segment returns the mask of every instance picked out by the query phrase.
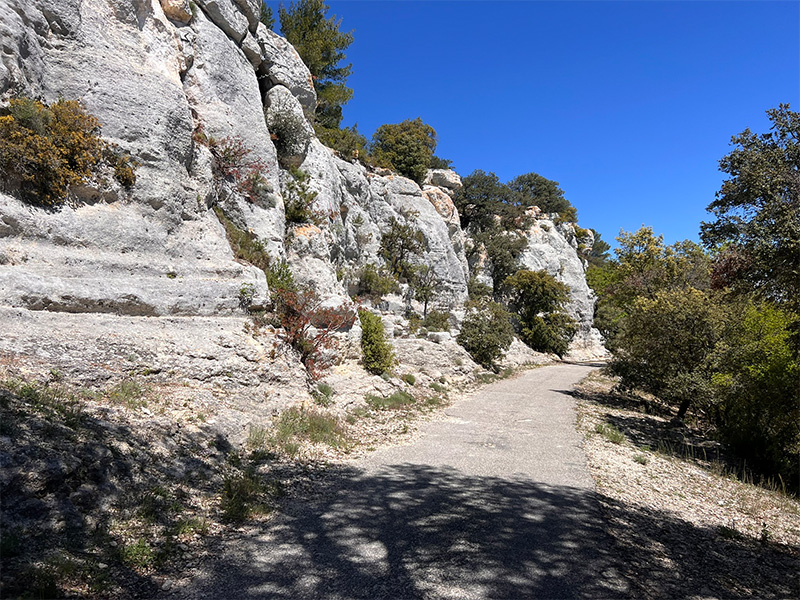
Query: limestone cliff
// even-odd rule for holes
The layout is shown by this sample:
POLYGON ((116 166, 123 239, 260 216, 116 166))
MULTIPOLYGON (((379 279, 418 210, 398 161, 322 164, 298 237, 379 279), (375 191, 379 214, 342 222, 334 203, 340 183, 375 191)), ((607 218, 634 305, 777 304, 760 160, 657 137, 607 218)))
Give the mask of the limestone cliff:
MULTIPOLYGON (((306 386, 294 360, 278 351, 279 334, 272 329, 256 339, 245 331, 246 313, 240 303, 243 286, 253 291, 253 303, 266 304, 269 292, 263 272, 236 259, 212 206, 217 205, 239 226, 258 237, 275 259, 286 258, 298 280, 313 285, 331 304, 348 303, 347 274, 368 263, 378 263, 379 238, 391 219, 415 225, 424 236, 424 254, 418 260, 432 266, 440 283, 437 304, 457 314, 468 293, 467 241, 451 196, 461 183, 452 171, 432 172, 423 188, 408 179, 342 160, 317 140, 308 121, 316 102, 312 79, 293 47, 258 21, 260 0, 0 0, 0 105, 19 95, 52 102, 61 97, 80 100, 101 122, 103 136, 139 161, 136 183, 129 191, 110 181, 97 181, 73 190, 68 204, 54 211, 32 206, 0 192, 0 311, 4 327, 0 348, 7 364, 24 356, 41 365, 60 366, 94 383, 138 370, 169 373, 217 386, 241 385, 253 402, 295 399, 306 386), (246 194, 233 180, 216 178, 207 138, 234 142, 246 149, 246 163, 264 175, 257 194, 246 194), (299 167, 308 174, 319 224, 287 229, 284 218, 284 194, 288 167, 299 167)), ((572 311, 581 323, 580 345, 585 355, 600 352, 599 338, 591 327, 593 300, 571 237, 542 217, 531 230, 523 264, 528 268, 546 269, 569 284, 572 291, 572 311)))

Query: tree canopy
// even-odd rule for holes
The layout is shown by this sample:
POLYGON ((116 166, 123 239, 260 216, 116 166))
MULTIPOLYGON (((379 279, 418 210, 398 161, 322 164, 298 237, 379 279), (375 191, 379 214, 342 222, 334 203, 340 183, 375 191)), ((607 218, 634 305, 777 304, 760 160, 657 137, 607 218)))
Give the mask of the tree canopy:
POLYGON ((507 184, 514 194, 514 202, 523 207, 536 205, 546 214, 557 213, 563 221, 577 222, 577 211, 565 197, 563 191, 557 182, 548 179, 534 172, 530 172, 516 177, 507 184))
POLYGON ((701 224, 701 237, 707 245, 719 251, 717 274, 721 284, 752 290, 767 298, 789 307, 796 314, 800 308, 800 113, 791 111, 789 104, 782 104, 777 108, 766 111, 773 127, 769 133, 758 135, 747 129, 732 138, 733 150, 720 160, 720 170, 730 176, 723 184, 715 199, 708 207, 716 220, 701 224))
POLYGON ((374 134, 370 149, 373 160, 378 164, 393 169, 421 185, 431 164, 432 157, 437 143, 436 131, 431 126, 426 124, 419 117, 413 120, 406 120, 397 124, 386 124, 379 127, 374 134))
POLYGON ((341 19, 337 20, 336 16, 326 17, 329 7, 321 0, 300 0, 292 3, 288 9, 281 5, 279 11, 281 29, 288 41, 295 47, 303 61, 308 67, 312 75, 317 96, 316 120, 321 126, 329 128, 338 128, 342 119, 342 106, 351 99, 353 91, 344 84, 352 71, 352 64, 341 65, 346 57, 344 51, 354 40, 352 32, 344 33, 340 31, 341 19))
POLYGON ((519 331, 521 339, 533 349, 542 352, 553 352, 561 357, 567 352, 570 341, 577 329, 575 322, 563 309, 569 298, 569 288, 544 271, 520 270, 506 280, 506 286, 510 291, 510 306, 519 318, 519 331))

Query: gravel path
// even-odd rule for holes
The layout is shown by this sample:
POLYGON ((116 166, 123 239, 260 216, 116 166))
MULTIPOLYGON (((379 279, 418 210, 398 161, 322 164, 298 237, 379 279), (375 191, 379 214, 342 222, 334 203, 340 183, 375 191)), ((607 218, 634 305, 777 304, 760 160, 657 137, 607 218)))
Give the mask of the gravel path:
POLYGON ((252 528, 219 546, 217 557, 202 574, 174 595, 195 598, 325 598, 338 599, 541 598, 622 597, 629 594, 604 528, 575 423, 574 401, 567 392, 592 369, 581 365, 556 365, 540 368, 489 386, 446 409, 446 419, 424 425, 420 436, 411 444, 379 450, 327 480, 318 498, 288 506, 280 516, 259 528, 252 528))

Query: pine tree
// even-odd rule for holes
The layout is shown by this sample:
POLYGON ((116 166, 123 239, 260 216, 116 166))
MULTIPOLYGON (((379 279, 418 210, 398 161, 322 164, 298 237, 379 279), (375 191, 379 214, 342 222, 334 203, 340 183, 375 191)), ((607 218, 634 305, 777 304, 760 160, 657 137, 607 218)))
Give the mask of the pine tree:
POLYGON ((351 99, 353 91, 344 84, 352 69, 352 63, 342 66, 341 62, 346 58, 344 51, 354 41, 352 32, 344 33, 338 30, 342 22, 334 16, 327 17, 328 6, 321 0, 300 0, 287 8, 281 6, 279 10, 281 29, 289 42, 295 47, 303 61, 308 67, 313 78, 317 99, 316 122, 324 128, 338 128, 342 119, 342 106, 351 99))

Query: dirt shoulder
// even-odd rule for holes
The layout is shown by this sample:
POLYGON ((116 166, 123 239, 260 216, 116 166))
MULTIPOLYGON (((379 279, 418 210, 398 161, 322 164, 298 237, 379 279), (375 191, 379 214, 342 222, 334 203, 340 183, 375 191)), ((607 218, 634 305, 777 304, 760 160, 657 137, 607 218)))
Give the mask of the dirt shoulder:
POLYGON ((630 566, 629 578, 640 588, 638 593, 647 598, 795 598, 800 596, 800 503, 796 498, 752 484, 752 475, 736 476, 724 448, 695 429, 672 424, 669 409, 650 399, 613 393, 614 380, 597 371, 578 385, 578 430, 585 435, 585 453, 610 530, 630 566))

